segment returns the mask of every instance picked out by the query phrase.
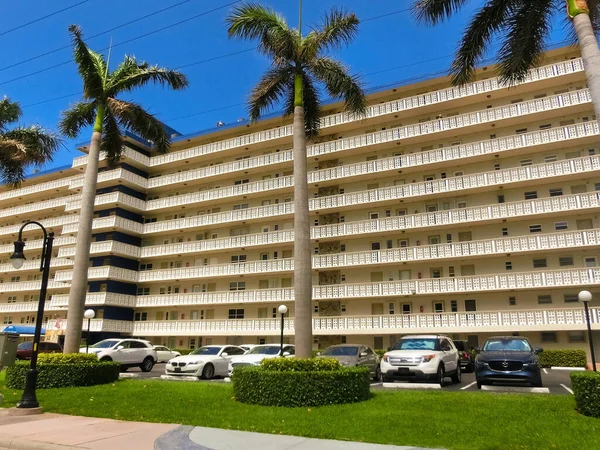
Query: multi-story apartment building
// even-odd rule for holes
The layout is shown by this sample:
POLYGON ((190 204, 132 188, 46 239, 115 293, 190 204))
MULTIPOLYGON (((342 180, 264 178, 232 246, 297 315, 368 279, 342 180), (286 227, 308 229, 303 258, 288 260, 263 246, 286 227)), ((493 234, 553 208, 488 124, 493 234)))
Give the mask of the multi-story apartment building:
MULTIPOLYGON (((344 114, 341 104, 326 105, 320 137, 308 146, 311 220, 313 224, 314 348, 337 342, 358 342, 385 349, 402 334, 440 332, 478 344, 490 335, 519 333, 548 348, 588 347, 585 320, 576 294, 584 287, 600 298, 600 130, 594 116, 581 60, 573 48, 551 51, 542 66, 531 71, 526 81, 510 89, 500 85, 492 67, 478 69, 476 81, 463 87, 451 87, 446 77, 371 93, 365 118, 344 114)), ((117 334, 143 337, 178 348, 211 343, 257 343, 278 341, 277 306, 285 303, 291 312, 284 333, 293 342, 293 197, 291 120, 277 117, 251 124, 245 122, 175 139, 170 154, 155 155, 146 143, 129 138, 120 167, 112 170, 101 165, 91 250, 87 304, 97 312, 90 329, 95 340, 117 334)), ((8 262, 20 223, 35 218, 56 233, 45 328, 59 336, 66 326, 66 309, 86 156, 80 156, 69 167, 32 177, 18 189, 0 191, 0 325, 32 323, 39 291, 40 230, 26 228, 28 262, 17 271, 8 262)), ((596 339, 600 336, 600 310, 597 299, 591 305, 596 339)))

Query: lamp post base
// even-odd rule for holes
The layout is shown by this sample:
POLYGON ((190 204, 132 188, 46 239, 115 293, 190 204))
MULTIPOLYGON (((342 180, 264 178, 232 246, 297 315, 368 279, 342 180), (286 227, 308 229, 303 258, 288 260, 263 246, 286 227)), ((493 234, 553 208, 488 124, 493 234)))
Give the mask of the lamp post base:
POLYGON ((8 415, 11 416, 23 416, 38 415, 43 413, 43 408, 41 407, 29 408, 18 408, 14 407, 16 408, 9 408, 8 411, 8 415))

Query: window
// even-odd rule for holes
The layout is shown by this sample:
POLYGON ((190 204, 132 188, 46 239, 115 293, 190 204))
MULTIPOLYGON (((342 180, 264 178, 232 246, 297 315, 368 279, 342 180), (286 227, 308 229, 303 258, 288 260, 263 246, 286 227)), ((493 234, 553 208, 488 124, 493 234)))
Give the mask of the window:
POLYGON ((554 162, 558 159, 556 154, 551 154, 553 155, 545 155, 544 157, 544 161, 545 163, 554 162))
POLYGON ((247 255, 232 255, 231 258, 231 263, 234 264, 241 263, 245 263, 247 259, 247 255))
POLYGON ((585 338, 585 333, 582 331, 570 331, 566 334, 568 335, 568 339, 570 343, 584 343, 586 339, 585 338))
POLYGON ((559 265, 562 266, 570 266, 574 265, 573 257, 571 256, 568 256, 564 257, 559 257, 559 265))
POLYGON ((430 268, 431 278, 441 278, 443 275, 443 269, 441 268, 430 268))
POLYGON ((144 287, 146 288, 137 288, 137 295, 150 295, 150 288, 148 287, 144 287))
POLYGON ((576 221, 577 230, 593 229, 593 223, 592 219, 581 219, 576 221))
POLYGON ((498 203, 505 203, 505 196, 503 195, 497 195, 497 199, 498 203))
POLYGON ((444 311, 444 303, 442 302, 434 302, 433 305, 433 312, 436 313, 443 313, 444 311))
POLYGON ((228 319, 244 319, 244 309, 229 309, 228 314, 228 319))
POLYGON ((524 193, 524 197, 526 200, 535 199, 537 198, 537 191, 529 191, 524 193))
POLYGON ((499 163, 495 163, 494 166, 494 170, 496 170, 496 171, 500 170, 501 167, 499 163))
POLYGON ((12 316, 5 316, 3 320, 3 324, 5 325, 9 325, 13 323, 13 319, 12 316))
POLYGON ((402 310, 402 314, 411 314, 411 303, 403 303, 401 306, 402 310))
POLYGON ((397 209, 396 212, 396 216, 404 216, 408 214, 407 209, 397 209))
POLYGON ((530 233, 537 233, 542 232, 542 225, 540 224, 536 224, 534 225, 530 225, 529 228, 530 233))
POLYGON ((538 259, 534 259, 533 262, 533 267, 536 268, 546 268, 547 266, 547 262, 546 258, 540 258, 538 259))
POLYGON ((576 294, 564 294, 564 302, 567 303, 577 303, 578 301, 578 295, 576 294))
POLYGON ((233 206, 233 210, 236 210, 247 209, 249 205, 246 203, 242 204, 235 205, 233 206))
POLYGON ((516 129, 516 134, 522 134, 527 133, 527 128, 516 129))
POLYGON ((467 208, 467 201, 465 200, 458 200, 456 203, 456 207, 460 209, 465 208, 467 208))
POLYGON ((436 245, 441 243, 441 240, 439 235, 434 235, 436 236, 428 236, 428 241, 430 245, 436 245))
POLYGON ((15 303, 17 299, 17 297, 15 296, 8 296, 8 303, 15 303))
POLYGON ((512 262, 508 261, 506 262, 505 263, 505 269, 507 270, 511 270, 513 269, 512 262))
POLYGON ((567 230, 568 228, 568 222, 566 221, 563 221, 559 222, 555 222, 554 227, 555 225, 555 230, 558 231, 567 230))
POLYGON ((409 239, 398 239, 397 243, 399 248, 404 248, 409 247, 409 239))
POLYGON ((140 264, 140 266, 139 270, 142 271, 152 270, 153 266, 153 264, 140 264))
POLYGON ((451 300, 451 312, 458 312, 457 300, 451 300))
POLYGON ((508 236, 509 232, 508 234, 508 228, 502 228, 502 235, 504 236, 508 236))
POLYGON ((340 252, 345 252, 346 250, 346 244, 341 244, 340 247, 340 252))
POLYGON ((446 236, 446 242, 448 243, 452 243, 452 235, 451 233, 447 233, 446 236))
POLYGON ((434 212, 438 211, 438 205, 436 204, 429 204, 431 205, 426 205, 426 212, 434 212))
POLYGON ((509 298, 509 305, 512 306, 516 306, 516 298, 517 297, 511 296, 509 298))
POLYGON ((381 248, 381 243, 379 242, 371 242, 371 250, 380 250, 381 248))
POLYGON ((229 289, 231 291, 241 291, 246 289, 246 282, 244 281, 238 281, 234 282, 230 282, 229 289))
POLYGON ((541 339, 542 343, 554 343, 558 342, 557 333, 555 332, 541 332, 541 339))
POLYGON ((137 321, 147 321, 147 312, 136 312, 134 316, 134 320, 137 321))
POLYGON ((560 196, 564 195, 563 194, 563 192, 562 188, 553 188, 548 190, 551 197, 560 196))
POLYGON ((527 158, 520 161, 520 165, 523 166, 530 166, 534 163, 533 162, 531 158, 527 158))
POLYGON ((389 314, 391 315, 395 314, 395 303, 389 303, 389 314))
POLYGON ((455 277, 455 267, 453 266, 449 266, 448 269, 448 276, 451 277, 455 277))
POLYGON ((537 296, 538 302, 538 304, 550 304, 552 303, 552 299, 551 295, 539 295, 537 296))
POLYGON ((597 262, 596 257, 585 257, 584 260, 585 267, 595 267, 597 266, 597 262))
POLYGON ((372 220, 377 219, 378 219, 379 215, 378 212, 371 212, 368 214, 368 218, 372 220))
POLYGON ((245 184, 249 183, 249 179, 244 179, 240 180, 236 180, 234 183, 234 185, 238 185, 245 184))
POLYGON ((466 299, 464 302, 465 307, 465 311, 470 312, 476 311, 476 300, 474 299, 466 299))
POLYGON ((472 239, 472 233, 471 231, 467 231, 465 232, 459 232, 458 237, 459 242, 464 242, 473 240, 472 239))

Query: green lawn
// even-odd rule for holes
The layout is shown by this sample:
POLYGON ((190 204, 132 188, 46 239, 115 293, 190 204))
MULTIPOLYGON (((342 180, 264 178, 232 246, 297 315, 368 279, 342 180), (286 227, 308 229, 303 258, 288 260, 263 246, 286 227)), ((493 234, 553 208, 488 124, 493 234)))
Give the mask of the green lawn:
MULTIPOLYGON (((69 388, 38 391, 38 399, 47 412, 140 421, 173 423, 312 437, 371 442, 387 444, 440 447, 451 449, 571 449, 598 448, 600 441, 600 420, 584 417, 575 412, 573 396, 528 395, 427 391, 376 392, 371 401, 349 405, 293 409, 244 405, 233 401, 231 384, 123 380, 114 384, 83 388, 69 388)), ((6 389, 0 376, 0 392, 5 398, 4 406, 13 406, 22 393, 6 389)))

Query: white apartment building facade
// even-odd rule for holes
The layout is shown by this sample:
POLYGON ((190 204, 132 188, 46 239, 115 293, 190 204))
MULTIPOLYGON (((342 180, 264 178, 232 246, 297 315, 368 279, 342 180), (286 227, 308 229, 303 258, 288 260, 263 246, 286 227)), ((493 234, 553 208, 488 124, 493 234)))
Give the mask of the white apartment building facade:
MULTIPOLYGON (((588 348, 585 318, 576 294, 583 288, 595 294, 591 310, 595 340, 600 340, 600 180, 600 131, 594 116, 581 60, 573 48, 550 51, 544 64, 531 71, 526 81, 509 89, 498 84, 492 67, 478 69, 477 80, 463 88, 451 87, 446 77, 371 93, 366 118, 348 116, 338 103, 326 106, 320 137, 308 146, 311 221, 313 225, 314 349, 341 342, 363 343, 378 349, 390 346, 402 335, 412 333, 443 333, 480 345, 487 336, 521 334, 544 348, 588 348)), ((119 335, 140 337, 175 347, 193 347, 213 343, 278 343, 277 306, 285 303, 290 311, 285 330, 286 339, 293 343, 293 187, 290 119, 278 117, 251 124, 245 122, 190 136, 176 137, 170 154, 158 155, 137 139, 129 138, 120 167, 110 169, 101 161, 86 305, 97 312, 91 326, 92 340, 119 335)), ((41 232, 34 227, 25 229, 27 262, 17 271, 8 260, 21 223, 37 219, 56 234, 45 322, 47 338, 60 338, 66 327, 66 311, 86 155, 74 159, 72 166, 34 176, 16 190, 0 190, 0 325, 33 324, 40 285, 41 232)))

